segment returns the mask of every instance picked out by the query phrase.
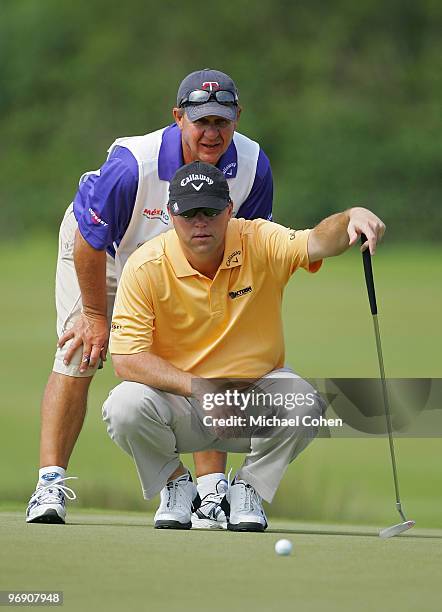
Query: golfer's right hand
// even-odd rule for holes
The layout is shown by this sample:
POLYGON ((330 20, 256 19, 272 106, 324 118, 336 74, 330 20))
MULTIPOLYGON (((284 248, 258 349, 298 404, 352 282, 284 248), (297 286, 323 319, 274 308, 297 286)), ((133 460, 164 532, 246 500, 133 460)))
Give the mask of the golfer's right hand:
POLYGON ((100 315, 90 315, 83 312, 75 323, 72 328, 67 331, 59 338, 58 345, 61 349, 67 341, 72 340, 64 358, 64 364, 68 366, 73 356, 79 347, 83 345, 83 352, 80 367, 80 372, 83 373, 90 367, 94 367, 99 359, 105 361, 108 347, 109 335, 108 325, 106 316, 100 315))

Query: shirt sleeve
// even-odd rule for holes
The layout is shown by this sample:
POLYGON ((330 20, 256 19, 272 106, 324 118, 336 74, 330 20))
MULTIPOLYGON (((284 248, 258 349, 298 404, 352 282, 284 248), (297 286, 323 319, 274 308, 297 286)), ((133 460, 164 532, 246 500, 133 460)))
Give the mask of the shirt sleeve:
POLYGON ((259 224, 257 233, 258 245, 259 250, 264 253, 267 264, 275 277, 279 279, 282 286, 285 286, 291 276, 297 269, 302 268, 309 272, 314 273, 318 271, 322 264, 322 260, 310 263, 308 255, 308 237, 311 231, 310 229, 302 230, 296 230, 282 226, 276 223, 263 221, 259 224))
POLYGON ((78 190, 74 199, 74 211, 78 224, 79 230, 85 240, 93 247, 98 250, 103 250, 109 247, 114 243, 119 244, 126 230, 133 212, 138 186, 138 164, 129 150, 122 147, 115 147, 110 157, 98 171, 87 173, 83 176, 78 190))
POLYGON ((111 326, 110 339, 110 353, 115 354, 134 354, 142 352, 148 352, 152 346, 155 318, 149 281, 147 276, 142 267, 136 267, 130 257, 123 269, 122 276, 117 290, 111 326))
POLYGON ((236 215, 237 218, 254 219, 260 218, 268 220, 272 220, 273 192, 273 180, 271 168, 269 160, 264 152, 260 149, 254 182, 250 193, 246 199, 241 205, 236 215))

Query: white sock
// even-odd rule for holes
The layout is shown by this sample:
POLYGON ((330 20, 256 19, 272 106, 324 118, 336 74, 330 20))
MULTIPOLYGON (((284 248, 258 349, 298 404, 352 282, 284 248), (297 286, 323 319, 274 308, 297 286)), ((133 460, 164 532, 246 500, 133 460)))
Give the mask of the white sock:
POLYGON ((197 478, 197 488, 201 499, 210 493, 220 493, 225 494, 227 491, 227 481, 224 473, 211 473, 197 478))
POLYGON ((44 484, 46 485, 60 478, 64 478, 66 475, 66 471, 64 468, 57 466, 47 466, 39 469, 39 484, 44 484))

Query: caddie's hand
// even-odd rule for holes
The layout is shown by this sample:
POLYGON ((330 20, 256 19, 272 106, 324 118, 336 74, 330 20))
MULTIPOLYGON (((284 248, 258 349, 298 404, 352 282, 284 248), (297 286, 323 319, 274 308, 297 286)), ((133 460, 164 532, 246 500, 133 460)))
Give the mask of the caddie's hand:
POLYGON ((83 373, 90 367, 94 367, 100 358, 105 362, 108 347, 109 335, 108 325, 106 316, 100 315, 90 315, 83 312, 75 323, 73 327, 61 336, 57 344, 61 349, 67 341, 72 340, 71 344, 65 355, 64 361, 65 365, 69 364, 74 354, 79 347, 83 345, 83 352, 80 367, 80 372, 83 373))
POLYGON ((366 235, 367 241, 361 247, 361 252, 369 248, 371 255, 374 255, 377 243, 381 240, 385 232, 386 228, 385 224, 374 213, 367 209, 362 207, 355 207, 350 209, 349 214, 350 219, 347 230, 349 238, 349 246, 354 245, 362 233, 366 235))

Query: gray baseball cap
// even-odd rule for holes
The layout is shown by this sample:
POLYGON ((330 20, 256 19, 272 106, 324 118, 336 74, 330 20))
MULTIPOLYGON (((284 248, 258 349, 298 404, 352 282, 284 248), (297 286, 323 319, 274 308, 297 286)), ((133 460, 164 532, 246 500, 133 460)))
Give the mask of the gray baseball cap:
POLYGON ((202 70, 196 71, 186 76, 179 87, 177 95, 177 107, 183 107, 190 121, 195 121, 203 117, 211 115, 222 117, 232 121, 237 120, 238 108, 238 90, 233 80, 226 74, 220 71, 207 68, 202 70), (188 98, 191 93, 200 91, 212 94, 207 102, 188 104, 188 98), (230 98, 224 94, 218 94, 215 92, 228 92, 233 95, 231 97, 234 102, 228 103, 222 103, 218 102, 215 96, 230 98))

